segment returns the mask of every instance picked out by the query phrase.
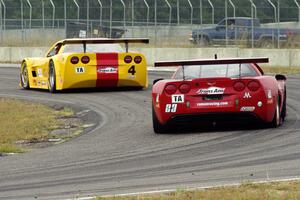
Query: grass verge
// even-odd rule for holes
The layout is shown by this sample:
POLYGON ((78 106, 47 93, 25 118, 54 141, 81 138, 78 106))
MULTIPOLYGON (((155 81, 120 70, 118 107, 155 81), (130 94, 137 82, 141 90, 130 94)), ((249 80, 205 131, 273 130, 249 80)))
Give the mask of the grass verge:
POLYGON ((0 153, 18 153, 26 151, 26 150, 18 145, 17 144, 25 141, 29 142, 34 141, 43 141, 48 139, 53 136, 49 135, 50 131, 62 125, 63 121, 59 118, 66 117, 73 115, 73 111, 69 109, 63 109, 58 111, 46 106, 41 104, 18 100, 14 99, 4 98, 0 98, 0 122, 1 126, 0 133, 0 153))
POLYGON ((96 197, 95 200, 300 200, 300 181, 289 181, 289 182, 285 182, 261 183, 257 184, 251 183, 245 183, 238 186, 219 187, 207 189, 189 191, 179 190, 175 192, 164 193, 160 194, 146 195, 124 196, 108 197, 96 197))

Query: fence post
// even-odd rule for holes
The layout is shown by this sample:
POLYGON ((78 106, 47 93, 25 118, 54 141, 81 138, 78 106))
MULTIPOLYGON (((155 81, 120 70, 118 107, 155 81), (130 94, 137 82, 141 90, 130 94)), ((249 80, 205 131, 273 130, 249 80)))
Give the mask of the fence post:
POLYGON ((41 0, 42 6, 42 26, 44 30, 45 28, 45 13, 44 15, 45 11, 44 13, 45 9, 44 5, 45 6, 44 4, 44 0, 41 0))
POLYGON ((67 32, 67 11, 66 4, 66 0, 64 0, 64 21, 65 31, 65 35, 67 32))
POLYGON ((0 40, 2 44, 3 36, 3 28, 2 13, 2 4, 0 1, 0 26, 1 35, 0 38, 1 36, 0 40))
POLYGON ((144 0, 144 2, 147 8, 147 20, 146 18, 147 22, 147 28, 149 24, 149 11, 150 9, 149 5, 146 0, 144 0))
POLYGON ((191 9, 191 25, 193 25, 193 6, 190 0, 187 0, 191 9))
POLYGON ((125 32, 126 29, 126 6, 123 0, 120 0, 123 6, 123 28, 125 32))
POLYGON ((233 9, 233 16, 235 19, 236 15, 236 8, 233 2, 231 1, 233 0, 229 0, 229 2, 233 9))
POLYGON ((4 10, 3 8, 3 30, 7 29, 6 28, 6 6, 4 2, 4 0, 1 0, 1 2, 3 6, 4 10))
POLYGON ((171 25, 172 15, 172 8, 168 0, 165 0, 165 1, 169 8, 169 27, 171 25))
POLYGON ((54 5, 53 0, 49 0, 52 6, 52 28, 54 28, 55 24, 55 3, 54 5))
POLYGON ((102 14, 103 8, 101 0, 98 0, 98 1, 100 8, 100 23, 99 21, 101 27, 102 23, 102 14))
MULTIPOLYGON (((271 0, 267 0, 271 6, 272 6, 274 11, 274 15, 275 23, 277 22, 277 27, 278 25, 277 30, 278 28, 277 32, 278 34, 279 30, 279 27, 278 20, 277 16, 276 7, 272 1, 271 0)), ((279 33, 277 36, 277 42, 279 45, 279 33)), ((273 38, 273 45, 274 43, 274 36, 273 38)))
MULTIPOLYGON (((231 1, 233 0, 229 0, 229 2, 233 9, 233 16, 235 19, 236 15, 236 8, 233 2, 231 1)), ((235 34, 234 37, 235 35, 234 41, 235 39, 235 46, 237 43, 237 29, 236 25, 234 25, 235 34)))
POLYGON ((212 24, 214 24, 214 6, 211 1, 212 0, 208 0, 209 5, 210 4, 212 11, 212 24))
POLYGON ((300 5, 297 0, 294 0, 295 3, 298 9, 298 24, 300 21, 300 5))
POLYGON ((225 0, 225 34, 226 48, 228 45, 228 19, 227 21, 228 15, 228 0, 225 0))
POLYGON ((254 0, 249 0, 251 4, 251 48, 254 48, 254 18, 256 18, 256 16, 255 16, 257 12, 256 11, 256 6, 253 1, 254 0), (255 9, 255 13, 254 15, 254 11, 255 9))
POLYGON ((89 32, 89 4, 89 0, 87 0, 87 5, 86 12, 87 10, 86 17, 87 31, 86 35, 88 38, 91 34, 91 32, 89 32), (89 36, 88 34, 89 33, 89 36))
POLYGON ((180 25, 180 7, 179 0, 177 0, 177 25, 180 25))
POLYGON ((112 0, 110 0, 110 30, 109 35, 110 33, 110 39, 112 36, 112 0))
POLYGON ((23 15, 23 0, 20 0, 20 4, 21 4, 20 8, 21 20, 21 27, 22 41, 24 44, 24 26, 23 22, 24 24, 23 20, 24 22, 23 15))
POLYGON ((155 33, 155 41, 154 42, 156 46, 157 40, 157 0, 154 0, 154 19, 155 33))
POLYGON ((280 0, 277 0, 277 47, 279 50, 280 46, 280 26, 279 28, 280 24, 279 26, 280 20, 280 0))
POLYGON ((31 26, 32 22, 31 24, 32 18, 32 6, 30 0, 27 0, 27 4, 28 4, 30 8, 29 15, 29 29, 31 29, 31 26))
POLYGON ((80 7, 76 1, 77 0, 73 0, 73 1, 77 8, 77 20, 79 23, 80 15, 80 7))

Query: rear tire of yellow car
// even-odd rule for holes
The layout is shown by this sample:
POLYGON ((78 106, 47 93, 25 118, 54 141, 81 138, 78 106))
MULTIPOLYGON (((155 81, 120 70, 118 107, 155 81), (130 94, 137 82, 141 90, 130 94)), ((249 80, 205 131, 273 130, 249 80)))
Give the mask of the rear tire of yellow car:
POLYGON ((21 68, 22 70, 20 75, 20 79, 21 85, 24 89, 28 89, 30 88, 28 75, 28 71, 27 66, 25 62, 23 62, 21 68))
POLYGON ((48 84, 49 91, 52 93, 55 93, 56 91, 56 74, 54 65, 53 61, 50 61, 49 65, 49 69, 48 84))
POLYGON ((153 128, 155 133, 157 134, 168 133, 170 131, 168 126, 160 123, 158 119, 157 118, 156 113, 155 113, 153 105, 152 106, 152 112, 153 128))

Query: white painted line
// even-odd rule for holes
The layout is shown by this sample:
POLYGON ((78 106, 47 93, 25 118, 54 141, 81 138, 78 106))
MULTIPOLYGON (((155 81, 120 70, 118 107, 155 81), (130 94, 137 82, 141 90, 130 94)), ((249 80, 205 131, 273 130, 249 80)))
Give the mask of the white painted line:
MULTIPOLYGON (((102 198, 109 197, 128 196, 147 195, 151 194, 164 193, 175 192, 179 189, 167 189, 165 190, 158 190, 142 192, 130 193, 124 193, 112 195, 97 195, 100 197, 104 197, 102 198)), ((223 184, 210 186, 196 187, 183 189, 186 191, 190 191, 208 189, 222 187, 239 186, 243 184, 244 183, 234 183, 230 184, 223 184)), ((292 178, 274 179, 265 180, 252 182, 249 183, 258 184, 266 183, 279 182, 296 181, 300 181, 300 177, 290 177, 292 178)), ((98 196, 93 196, 95 197, 84 197, 80 198, 64 199, 67 200, 90 200, 95 198, 98 196)))
POLYGON ((20 68, 20 64, 16 64, 6 63, 8 64, 4 63, 0 63, 0 68, 20 68))
POLYGON ((81 112, 76 113, 77 116, 81 116, 86 114, 87 113, 91 111, 87 109, 88 110, 79 111, 81 112))

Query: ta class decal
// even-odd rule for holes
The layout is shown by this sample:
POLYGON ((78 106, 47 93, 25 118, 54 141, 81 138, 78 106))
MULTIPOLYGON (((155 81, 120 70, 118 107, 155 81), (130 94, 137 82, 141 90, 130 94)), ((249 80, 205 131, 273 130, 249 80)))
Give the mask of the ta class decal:
POLYGON ((76 73, 84 73, 85 72, 85 68, 83 67, 76 67, 75 70, 76 73))
POLYGON ((166 104, 165 112, 168 113, 175 113, 177 110, 177 104, 166 104))
POLYGON ((219 94, 224 94, 225 88, 213 87, 208 87, 210 88, 200 89, 198 90, 197 93, 203 95, 219 94))
POLYGON ((199 107, 212 106, 222 107, 220 106, 227 106, 230 104, 227 102, 205 102, 203 103, 197 103, 198 108, 199 107))
POLYGON ((184 103, 184 95, 172 95, 172 103, 184 103))

